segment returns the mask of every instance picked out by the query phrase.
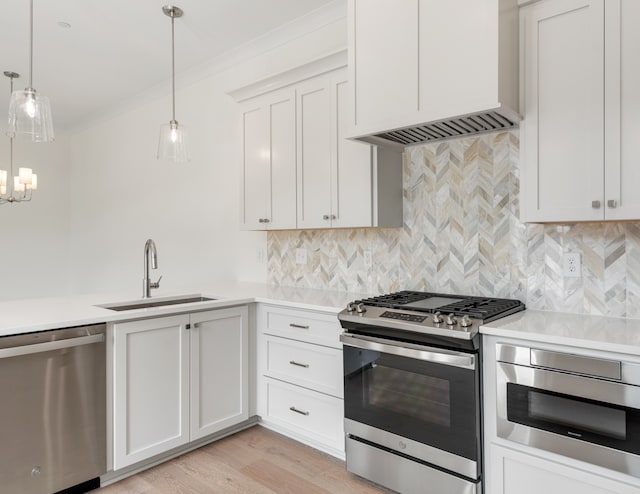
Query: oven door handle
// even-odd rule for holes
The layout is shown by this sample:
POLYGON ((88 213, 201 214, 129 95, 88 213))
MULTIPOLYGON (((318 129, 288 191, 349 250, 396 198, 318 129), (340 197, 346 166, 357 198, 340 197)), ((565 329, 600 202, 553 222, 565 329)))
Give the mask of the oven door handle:
POLYGON ((476 356, 465 353, 433 348, 410 344, 403 344, 403 346, 392 344, 387 340, 359 335, 352 335, 343 333, 340 337, 341 342, 345 345, 353 347, 401 356, 439 364, 473 370, 476 370, 476 356))

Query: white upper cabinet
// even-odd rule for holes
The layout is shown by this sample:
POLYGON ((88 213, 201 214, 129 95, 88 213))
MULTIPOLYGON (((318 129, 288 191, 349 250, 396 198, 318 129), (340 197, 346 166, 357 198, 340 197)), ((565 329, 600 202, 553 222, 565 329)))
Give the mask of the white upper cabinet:
POLYGON ((521 32, 524 115, 521 137, 523 220, 535 222, 616 220, 640 218, 640 201, 632 187, 640 180, 640 170, 634 159, 640 151, 640 142, 636 137, 640 132, 640 66, 634 58, 640 39, 634 25, 640 18, 640 5, 633 0, 544 0, 521 9, 521 32))
POLYGON ((296 126, 295 91, 291 89, 274 92, 246 103, 242 111, 242 188, 241 223, 244 229, 253 230, 296 228, 296 153, 295 130, 296 126))
POLYGON ((640 19, 640 3, 636 0, 606 0, 605 5, 605 130, 605 188, 603 203, 605 219, 614 220, 640 219, 640 196, 637 191, 640 180, 640 166, 638 162, 640 155, 640 63, 638 51, 640 47, 640 31, 637 26, 640 19))
POLYGON ((378 150, 376 146, 346 139, 348 124, 348 87, 346 70, 340 70, 325 76, 316 78, 302 85, 297 89, 298 127, 298 228, 402 226, 402 158, 400 150, 378 150))
POLYGON ((351 136, 378 143, 380 138, 393 142, 407 144, 513 126, 518 122, 517 0, 348 0, 349 53, 349 80, 353 82, 351 113, 352 127, 351 136), (400 129, 407 131, 387 134, 400 129))
MULTIPOLYGON (((402 227, 402 149, 381 149, 369 144, 347 139, 350 123, 349 104, 350 98, 347 69, 343 67, 307 77, 303 82, 289 83, 286 88, 267 92, 252 98, 246 98, 244 88, 235 92, 236 96, 245 98, 241 108, 242 134, 242 178, 241 224, 243 229, 252 230, 359 227, 402 227)), ((274 84, 270 78, 268 88, 274 84)))

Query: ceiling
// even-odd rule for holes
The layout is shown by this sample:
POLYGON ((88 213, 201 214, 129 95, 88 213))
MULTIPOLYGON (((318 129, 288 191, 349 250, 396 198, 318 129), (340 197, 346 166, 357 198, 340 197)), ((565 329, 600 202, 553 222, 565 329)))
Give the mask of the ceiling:
MULTIPOLYGON (((50 98, 55 127, 72 127, 93 115, 98 114, 142 91, 170 79, 170 20, 161 11, 170 0, 34 0, 34 62, 33 87, 50 98), (61 27, 58 23, 68 23, 71 27, 61 27)), ((201 65, 304 15, 330 4, 332 0, 176 0, 176 5, 184 10, 184 17, 175 20, 176 54, 176 73, 201 65)), ((22 89, 28 86, 29 34, 29 0, 3 0, 4 15, 0 16, 0 72, 10 70, 21 74, 14 87, 22 89)), ((9 100, 9 79, 4 78, 7 98, 0 98, 0 115, 6 114, 9 100)))

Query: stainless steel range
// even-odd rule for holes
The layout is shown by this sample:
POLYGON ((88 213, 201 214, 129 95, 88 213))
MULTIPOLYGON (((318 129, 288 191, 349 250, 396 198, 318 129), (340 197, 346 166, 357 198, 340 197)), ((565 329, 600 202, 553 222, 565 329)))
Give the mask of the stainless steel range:
POLYGON ((395 293, 352 302, 338 316, 344 331, 341 337, 344 347, 344 388, 347 470, 403 494, 424 493, 427 485, 430 492, 445 492, 449 494, 477 494, 482 492, 481 365, 479 325, 525 309, 519 300, 454 295, 409 291, 395 293))

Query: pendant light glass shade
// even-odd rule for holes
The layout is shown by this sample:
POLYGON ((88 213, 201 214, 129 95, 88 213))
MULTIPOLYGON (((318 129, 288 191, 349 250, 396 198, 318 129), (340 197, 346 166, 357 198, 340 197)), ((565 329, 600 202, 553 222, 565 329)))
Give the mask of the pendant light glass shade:
POLYGON ((177 163, 184 163, 189 161, 186 145, 186 133, 185 128, 178 123, 175 118, 175 53, 174 30, 174 19, 183 16, 183 11, 179 7, 168 5, 162 8, 164 14, 171 18, 172 80, 172 118, 168 123, 161 126, 157 157, 160 160, 165 160, 177 163))
POLYGON ((28 88, 22 91, 14 91, 11 96, 9 107, 9 127, 8 134, 12 137, 24 137, 34 142, 48 142, 54 140, 54 135, 53 124, 50 105, 48 97, 41 95, 32 89, 28 88))
POLYGON ((12 91, 10 102, 8 122, 9 126, 7 134, 12 137, 23 137, 34 142, 48 142, 54 140, 53 123, 50 104, 48 98, 36 92, 32 85, 33 67, 33 0, 30 0, 30 58, 29 85, 24 91, 12 91))
POLYGON ((179 163, 189 162, 189 158, 187 154, 186 141, 186 129, 175 121, 172 121, 161 126, 157 158, 163 160, 179 163))

